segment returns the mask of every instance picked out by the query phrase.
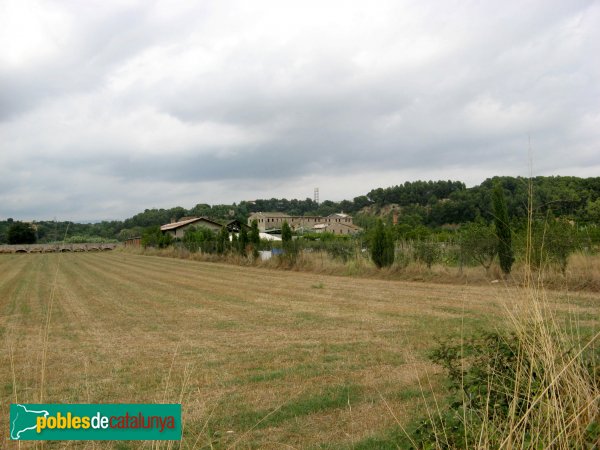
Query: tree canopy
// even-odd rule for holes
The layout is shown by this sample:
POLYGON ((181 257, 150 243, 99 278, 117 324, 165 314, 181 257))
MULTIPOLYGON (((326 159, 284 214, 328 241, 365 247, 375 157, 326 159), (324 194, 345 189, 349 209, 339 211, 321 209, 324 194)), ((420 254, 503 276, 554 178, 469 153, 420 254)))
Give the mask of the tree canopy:
POLYGON ((9 244, 32 244, 36 242, 36 234, 35 230, 31 224, 20 222, 15 222, 8 228, 7 239, 9 244))
MULTIPOLYGON (((222 223, 235 219, 245 223, 250 214, 256 212, 280 212, 292 215, 315 215, 324 216, 341 211, 352 214, 357 225, 367 228, 374 227, 379 216, 390 224, 392 208, 399 212, 399 227, 396 232, 407 238, 424 239, 431 230, 450 224, 457 225, 477 221, 490 224, 494 221, 492 198, 495 183, 501 183, 505 195, 506 209, 512 225, 516 226, 527 219, 529 178, 517 177, 495 177, 486 180, 479 185, 468 188, 463 182, 447 180, 406 182, 395 186, 374 189, 351 200, 314 202, 310 197, 303 200, 282 198, 260 199, 231 204, 211 205, 200 203, 189 209, 179 206, 167 209, 147 209, 127 219, 84 224, 69 222, 35 221, 38 242, 44 243, 61 241, 66 237, 73 235, 122 240, 141 235, 146 227, 162 225, 186 216, 204 216, 222 223)), ((600 177, 584 178, 565 176, 533 177, 533 210, 536 218, 543 218, 550 214, 554 217, 575 222, 579 225, 597 227, 600 220, 600 177)), ((0 243, 8 243, 8 230, 14 223, 0 220, 0 243)))

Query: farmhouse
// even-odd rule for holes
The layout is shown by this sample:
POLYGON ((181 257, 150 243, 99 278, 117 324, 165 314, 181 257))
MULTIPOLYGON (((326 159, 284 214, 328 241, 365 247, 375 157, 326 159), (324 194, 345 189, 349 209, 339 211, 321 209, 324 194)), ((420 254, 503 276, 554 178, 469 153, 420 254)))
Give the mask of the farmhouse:
POLYGON ((361 228, 351 223, 333 222, 327 223, 320 223, 313 226, 312 232, 319 233, 327 232, 335 234, 344 235, 350 235, 358 233, 363 230, 361 228))
POLYGON ((361 231, 361 228, 353 224, 353 220, 351 216, 347 214, 341 213, 332 214, 328 216, 292 216, 277 212, 260 212, 251 214, 248 220, 250 226, 253 220, 257 221, 258 227, 261 232, 267 232, 280 229, 285 220, 293 230, 307 232, 331 232, 335 234, 355 234, 361 231))
POLYGON ((248 231, 250 227, 236 219, 226 222, 225 226, 230 233, 238 233, 240 232, 242 228, 244 228, 248 231))
POLYGON ((185 217, 177 221, 172 221, 171 223, 163 225, 160 228, 163 234, 169 233, 174 238, 183 238, 186 230, 194 227, 201 226, 207 228, 216 232, 220 231, 223 225, 205 217, 185 217))

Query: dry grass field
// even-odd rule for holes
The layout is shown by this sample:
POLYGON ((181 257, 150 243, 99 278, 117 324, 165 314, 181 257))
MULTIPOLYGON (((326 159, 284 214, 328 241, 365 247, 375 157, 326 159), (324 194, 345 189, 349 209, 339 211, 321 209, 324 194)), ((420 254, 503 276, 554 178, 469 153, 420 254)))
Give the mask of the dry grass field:
MULTIPOLYGON (((181 443, 46 443, 44 447, 131 448, 173 447, 198 448, 367 448, 371 437, 384 436, 392 429, 425 412, 422 399, 430 400, 442 390, 439 370, 427 361, 427 352, 435 345, 435 339, 501 326, 506 301, 514 292, 498 284, 477 287, 351 278, 109 252, 103 253, 0 255, 0 448, 18 448, 7 439, 9 403, 182 402, 184 418, 184 435, 181 443)), ((581 330, 598 327, 600 295, 592 293, 555 293, 548 293, 549 301, 581 330)), ((19 448, 35 447, 24 442, 19 448)))

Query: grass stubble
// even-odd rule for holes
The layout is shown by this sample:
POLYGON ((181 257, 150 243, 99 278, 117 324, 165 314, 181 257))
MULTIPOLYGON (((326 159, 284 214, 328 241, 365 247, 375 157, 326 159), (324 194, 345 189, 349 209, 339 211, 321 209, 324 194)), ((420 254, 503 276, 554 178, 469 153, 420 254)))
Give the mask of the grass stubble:
MULTIPOLYGON (((8 406, 11 401, 75 403, 80 402, 181 402, 185 422, 182 442, 93 442, 21 443, 9 441, 5 433, 0 439, 0 448, 327 448, 359 448, 369 437, 378 435, 423 413, 438 414, 443 393, 441 373, 426 357, 436 335, 459 336, 480 328, 497 326, 497 318, 508 305, 501 299, 519 297, 519 290, 500 286, 460 286, 363 279, 262 269, 118 253, 81 254, 0 255, 0 333, 4 346, 0 363, 1 408, 0 429, 8 431, 8 406)), ((587 317, 576 326, 597 327, 598 295, 577 293, 569 296, 544 291, 543 302, 552 308, 557 324, 565 315, 587 317)), ((515 418, 505 448, 518 447, 519 429, 535 418, 535 405, 547 404, 546 399, 538 399, 525 419, 515 418)), ((557 366, 554 379, 569 379, 569 386, 578 386, 576 377, 567 374, 573 364, 557 366)), ((594 404, 593 396, 583 403, 572 400, 582 422, 594 404)), ((551 351, 552 342, 536 334, 530 350, 551 351)), ((507 307, 519 323, 525 323, 522 301, 507 307)), ((547 391, 557 406, 565 407, 562 393, 553 390, 556 380, 547 391)), ((556 446, 571 439, 571 431, 558 435, 556 446)), ((562 419, 565 431, 580 419, 562 419)), ((522 330, 524 338, 531 336, 529 325, 522 330)))
MULTIPOLYGON (((600 441, 590 442, 590 428, 594 428, 593 436, 597 436, 600 425, 600 370, 598 363, 600 330, 598 326, 598 301, 588 297, 583 304, 594 305, 593 312, 580 309, 581 299, 567 290, 568 283, 563 285, 561 303, 552 299, 557 293, 549 290, 546 285, 557 286, 548 275, 553 273, 551 267, 545 266, 534 270, 531 263, 532 247, 532 209, 530 205, 525 261, 519 269, 518 282, 507 280, 496 293, 495 304, 502 306, 502 313, 490 327, 501 334, 516 341, 517 357, 510 379, 503 378, 507 373, 491 374, 487 381, 487 393, 494 391, 511 395, 507 416, 501 415, 499 420, 492 412, 495 407, 488 396, 484 411, 470 411, 468 394, 462 389, 463 428, 465 448, 490 449, 571 449, 600 448, 600 441)), ((426 414, 434 429, 435 449, 449 448, 446 428, 435 390, 429 386, 434 401, 424 399, 426 414)), ((429 380, 427 369, 419 375, 419 383, 424 393, 423 379, 429 380)), ((414 447, 418 446, 398 420, 403 432, 414 447)), ((461 327, 461 343, 468 331, 461 327)), ((465 364, 466 359, 461 353, 461 363, 465 364)), ((583 278, 588 278, 588 269, 583 278)), ((530 200, 532 194, 530 183, 530 200)))

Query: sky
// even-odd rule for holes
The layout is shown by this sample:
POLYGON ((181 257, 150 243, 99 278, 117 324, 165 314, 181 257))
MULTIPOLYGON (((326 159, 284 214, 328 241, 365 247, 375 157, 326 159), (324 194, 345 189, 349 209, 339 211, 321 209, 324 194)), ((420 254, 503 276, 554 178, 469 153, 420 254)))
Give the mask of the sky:
POLYGON ((471 187, 494 175, 551 175, 600 176, 600 2, 575 0, 487 1, 394 1, 178 0, 0 0, 0 219, 89 221, 123 219, 149 208, 192 207, 198 203, 221 204, 261 198, 313 198, 314 187, 319 187, 321 200, 351 199, 375 189, 417 180, 459 179, 471 187))

